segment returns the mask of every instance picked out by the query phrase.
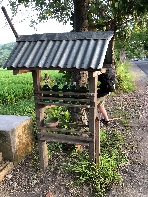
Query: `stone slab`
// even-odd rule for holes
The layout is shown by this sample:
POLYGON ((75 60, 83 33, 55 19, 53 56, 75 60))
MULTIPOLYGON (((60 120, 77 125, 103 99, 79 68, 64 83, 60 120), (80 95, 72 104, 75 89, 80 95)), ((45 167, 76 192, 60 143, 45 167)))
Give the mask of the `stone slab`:
POLYGON ((11 161, 16 165, 25 157, 27 153, 29 153, 32 149, 34 145, 33 125, 32 120, 31 118, 26 116, 6 115, 0 115, 0 152, 2 152, 4 160, 11 161))
POLYGON ((13 129, 19 125, 23 122, 31 118, 27 116, 8 115, 0 115, 0 131, 8 131, 8 132, 13 129))

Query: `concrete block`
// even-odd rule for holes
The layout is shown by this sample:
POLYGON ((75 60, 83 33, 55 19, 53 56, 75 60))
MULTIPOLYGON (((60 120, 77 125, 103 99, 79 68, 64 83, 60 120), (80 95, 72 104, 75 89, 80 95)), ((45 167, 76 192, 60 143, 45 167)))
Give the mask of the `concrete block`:
POLYGON ((2 152, 3 158, 3 159, 7 161, 11 161, 16 165, 31 151, 34 145, 33 126, 32 120, 31 118, 26 116, 6 115, 0 115, 0 152, 2 152))

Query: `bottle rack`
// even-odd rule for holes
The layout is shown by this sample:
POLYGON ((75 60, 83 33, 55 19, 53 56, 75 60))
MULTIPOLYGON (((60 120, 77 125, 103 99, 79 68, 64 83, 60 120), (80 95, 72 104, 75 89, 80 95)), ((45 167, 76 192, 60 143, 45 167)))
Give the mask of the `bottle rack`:
POLYGON ((92 97, 93 99, 94 95, 93 93, 81 93, 65 92, 61 91, 57 92, 49 91, 36 91, 34 95, 35 99, 38 104, 42 104, 46 106, 51 105, 61 106, 61 105, 70 107, 74 107, 89 108, 91 105, 92 97), (77 99, 70 97, 72 96, 83 96, 87 97, 85 99, 81 99, 77 98, 77 99), (59 97, 53 97, 54 94, 59 94, 59 97), (50 95, 49 97, 45 96, 47 97, 42 96, 45 94, 50 95), (67 95, 71 96, 68 98, 64 97, 67 95), (69 101, 69 103, 65 103, 62 101, 69 101), (48 100, 49 98, 49 101, 44 101, 45 99, 48 100), (78 102, 74 104, 71 102, 78 102), (59 101, 57 102, 53 102, 57 100, 59 101))
POLYGON ((68 92, 58 91, 59 92, 51 91, 42 91, 41 78, 41 74, 39 70, 32 71, 34 90, 35 109, 36 113, 36 118, 38 134, 38 143, 40 159, 41 166, 44 171, 48 165, 48 153, 47 146, 46 142, 56 142, 89 146, 89 153, 90 161, 99 161, 99 157, 100 153, 99 148, 99 132, 98 134, 99 126, 99 121, 96 121, 96 114, 97 108, 96 104, 97 84, 97 75, 94 75, 94 72, 89 72, 89 92, 85 93, 68 92), (64 125, 72 125, 76 129, 54 128, 47 128, 44 124, 44 112, 46 108, 50 108, 55 106, 63 106, 79 108, 88 108, 89 116, 88 125, 84 125, 75 123, 64 123, 64 125), (84 128, 88 128, 88 132, 84 132, 84 128), (58 94, 59 98, 52 96, 58 94), (72 101, 76 101, 77 103, 72 104, 72 101), (71 103, 66 103, 62 101, 68 101, 71 103), (45 100, 49 99, 49 102, 45 102, 45 100), (42 96, 46 93, 46 97, 42 96), (70 96, 67 99, 66 95, 70 96), (53 102, 58 99, 58 102, 53 102), (75 96, 78 98, 71 98, 75 96), (70 135, 75 133, 77 135, 70 135), (48 98, 47 95, 51 95, 48 98), (80 100, 79 96, 82 96, 80 100), (49 129, 51 132, 47 132, 49 129), (85 99, 82 97, 85 96, 85 99), (66 134, 69 133, 69 135, 66 134))

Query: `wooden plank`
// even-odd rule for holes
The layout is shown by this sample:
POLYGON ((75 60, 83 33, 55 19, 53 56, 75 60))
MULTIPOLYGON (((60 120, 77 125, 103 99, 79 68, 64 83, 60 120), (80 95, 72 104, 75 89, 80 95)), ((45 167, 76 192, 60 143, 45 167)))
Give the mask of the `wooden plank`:
POLYGON ((38 137, 40 141, 45 141, 49 142, 53 141, 54 142, 58 142, 72 144, 80 144, 87 145, 94 139, 90 138, 82 137, 78 136, 74 136, 61 134, 49 133, 40 133, 39 132, 38 137))
POLYGON ((36 91, 33 93, 38 94, 44 94, 42 93, 47 94, 45 93, 50 94, 57 94, 70 95, 78 95, 76 96, 82 95, 86 95, 84 96, 88 97, 93 94, 94 96, 94 93, 88 93, 90 92, 86 93, 80 93, 70 92, 66 92, 58 91, 60 92, 46 91, 36 91))
MULTIPOLYGON (((53 132, 57 132, 70 133, 74 133, 82 135, 85 134, 83 135, 88 135, 91 133, 89 132, 84 132, 83 130, 79 130, 73 129, 72 130, 68 129, 64 129, 54 128, 49 128, 45 127, 44 126, 44 130, 53 132)), ((42 131, 43 127, 42 127, 40 127, 42 131)))
POLYGON ((70 123, 65 122, 67 123, 59 122, 59 125, 65 125, 75 127, 81 127, 81 128, 85 127, 89 127, 89 125, 84 124, 70 123))
MULTIPOLYGON (((31 70, 31 71, 36 70, 42 70, 47 71, 52 70, 56 70, 60 71, 58 70, 65 71, 69 71, 67 72, 71 71, 74 71, 75 73, 76 69, 77 68, 62 68, 56 67, 44 68, 46 67, 42 68, 36 67, 30 67, 32 68, 27 68, 31 70)), ((90 72, 94 71, 92 72, 97 71, 95 72, 100 71, 100 68, 95 70, 96 69, 88 68, 87 71, 90 72)), ((81 69, 77 69, 80 71, 84 71, 84 68, 79 68, 81 69)), ((25 68, 27 67, 20 67, 24 69, 25 68)), ((108 65, 107 63, 106 65, 108 65)))
MULTIPOLYGON (((54 103, 55 106, 62 106, 60 105, 64 106, 71 107, 86 108, 90 108, 90 105, 83 105, 77 104, 79 105, 73 104, 66 104, 62 102, 58 102, 60 103, 54 103)), ((50 105, 53 105, 53 102, 42 102, 37 100, 36 102, 37 104, 48 105, 46 106, 50 105)), ((47 98, 47 97, 46 96, 46 98, 47 98)))
POLYGON ((13 75, 15 75, 25 73, 30 72, 30 70, 13 70, 13 75))
MULTIPOLYGON (((51 97, 53 96, 46 97, 42 96, 38 95, 40 96, 36 95, 38 96, 33 96, 38 100, 49 99, 50 101, 55 100, 59 100, 59 102, 64 100, 67 101, 74 101, 87 102, 89 103, 90 101, 89 97, 88 99, 79 99, 69 98, 65 98, 61 96, 62 97, 51 97)), ((46 93, 47 95, 47 92, 46 93)))
MULTIPOLYGON (((81 128, 85 127, 89 127, 89 125, 83 124, 72 123, 66 122, 59 122, 59 124, 57 125, 63 126, 61 125, 65 125, 73 127, 81 127, 81 128)), ((45 124, 44 127, 45 129, 45 124)), ((76 129, 79 130, 81 129, 76 129)), ((60 129, 59 127, 58 129, 60 129)), ((42 129, 43 129, 43 128, 42 127, 42 129)))

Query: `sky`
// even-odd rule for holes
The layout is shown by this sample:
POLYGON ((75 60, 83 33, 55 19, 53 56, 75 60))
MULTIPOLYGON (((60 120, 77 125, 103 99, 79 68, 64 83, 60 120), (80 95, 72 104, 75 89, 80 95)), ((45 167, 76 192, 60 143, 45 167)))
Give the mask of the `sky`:
POLYGON ((12 19, 12 23, 16 31, 19 35, 29 35, 33 34, 52 33, 57 33, 68 32, 72 30, 72 27, 69 25, 71 24, 64 25, 61 23, 57 22, 57 21, 52 19, 45 23, 41 23, 39 24, 34 28, 29 26, 31 18, 28 12, 24 10, 20 6, 17 16, 13 17, 10 9, 8 5, 7 4, 7 0, 3 0, 2 3, 0 0, 0 44, 5 44, 16 41, 16 39, 7 21, 1 8, 3 6, 4 6, 8 14, 10 19, 12 19), (23 11, 23 12, 21 11, 22 9, 23 11))

